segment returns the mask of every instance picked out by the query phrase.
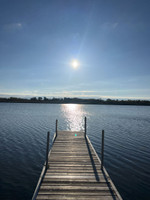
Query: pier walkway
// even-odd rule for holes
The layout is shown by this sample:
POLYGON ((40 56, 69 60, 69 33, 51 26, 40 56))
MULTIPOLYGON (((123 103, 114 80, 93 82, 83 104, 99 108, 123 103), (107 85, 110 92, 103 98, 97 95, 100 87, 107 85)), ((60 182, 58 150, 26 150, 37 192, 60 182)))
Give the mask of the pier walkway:
POLYGON ((47 199, 56 200, 81 200, 85 199, 94 200, 120 200, 122 199, 109 176, 106 170, 101 166, 101 162, 90 141, 88 137, 84 132, 70 131, 57 131, 57 137, 55 137, 52 148, 48 155, 47 169, 45 171, 46 163, 44 166, 36 189, 32 199, 43 200, 49 200, 47 199))

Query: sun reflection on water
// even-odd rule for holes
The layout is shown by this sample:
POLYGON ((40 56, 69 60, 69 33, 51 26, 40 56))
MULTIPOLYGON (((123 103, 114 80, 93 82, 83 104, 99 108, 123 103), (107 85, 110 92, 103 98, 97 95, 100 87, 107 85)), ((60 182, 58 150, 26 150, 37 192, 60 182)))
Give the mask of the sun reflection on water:
POLYGON ((86 115, 86 113, 83 108, 84 106, 80 104, 63 104, 62 103, 61 108, 65 117, 65 121, 67 122, 67 130, 76 131, 80 131, 84 130, 84 118, 86 115))

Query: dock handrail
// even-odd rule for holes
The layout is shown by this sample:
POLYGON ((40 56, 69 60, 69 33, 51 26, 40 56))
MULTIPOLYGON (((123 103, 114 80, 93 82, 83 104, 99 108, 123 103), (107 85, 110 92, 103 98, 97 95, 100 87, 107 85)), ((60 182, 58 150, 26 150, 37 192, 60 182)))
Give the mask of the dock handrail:
POLYGON ((55 129, 56 136, 57 138, 58 128, 58 120, 56 118, 56 131, 55 129))
POLYGON ((87 130, 87 118, 85 117, 84 130, 85 136, 86 138, 87 130))
POLYGON ((103 170, 103 167, 104 163, 103 165, 104 161, 104 130, 102 130, 102 136, 101 149, 101 170, 103 170))
POLYGON ((49 144, 50 132, 48 132, 47 135, 47 142, 46 155, 46 169, 48 169, 48 158, 49 148, 49 144))
MULTIPOLYGON (((39 178, 38 182, 33 195, 32 200, 35 200, 37 195, 42 181, 48 167, 48 156, 49 156, 51 152, 51 148, 49 152, 49 141, 50 143, 49 138, 49 131, 47 134, 47 143, 46 156, 46 160, 43 166, 42 171, 39 178)), ((52 140, 52 146, 56 138, 56 133, 55 133, 52 140)))

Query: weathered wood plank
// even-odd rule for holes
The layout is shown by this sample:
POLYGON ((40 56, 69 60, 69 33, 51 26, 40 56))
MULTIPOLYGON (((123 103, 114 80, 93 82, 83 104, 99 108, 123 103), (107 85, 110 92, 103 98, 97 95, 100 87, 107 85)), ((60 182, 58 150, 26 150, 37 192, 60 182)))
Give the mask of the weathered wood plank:
POLYGON ((79 192, 83 191, 81 192, 85 191, 89 192, 100 191, 104 191, 102 192, 107 191, 109 191, 109 188, 107 186, 103 187, 87 186, 81 186, 83 187, 79 186, 56 186, 42 185, 40 189, 40 191, 43 190, 41 191, 46 190, 51 191, 55 190, 59 191, 58 190, 60 191, 61 190, 65 191, 63 190, 67 191, 65 190, 69 191, 67 192, 72 191, 76 192, 81 191, 79 192))
POLYGON ((76 182, 60 181, 61 182, 53 181, 53 182, 49 179, 44 179, 42 185, 47 185, 51 186, 49 185, 56 186, 54 185, 59 186, 64 186, 62 185, 72 186, 81 186, 79 187, 84 186, 90 187, 88 186, 93 187, 104 187, 108 186, 106 187, 110 186, 109 181, 108 183, 106 182, 92 182, 92 185, 91 182, 77 182, 76 180, 76 182))
POLYGON ((101 195, 95 196, 91 196, 87 195, 81 196, 80 194, 75 196, 69 195, 59 195, 55 194, 57 195, 38 195, 37 200, 42 200, 40 199, 45 200, 50 200, 48 199, 55 200, 87 200, 85 199, 92 200, 112 200, 116 199, 116 200, 118 199, 111 196, 105 196, 107 195, 103 196, 99 196, 101 195))
POLYGON ((109 190, 105 191, 106 190, 102 191, 93 191, 95 190, 91 191, 86 190, 80 191, 79 190, 75 191, 73 189, 73 191, 69 189, 70 190, 65 190, 61 191, 57 190, 52 191, 50 190, 40 190, 39 195, 58 195, 73 196, 93 196, 91 197, 96 196, 112 196, 111 192, 109 190))
POLYGON ((97 163, 93 163, 96 165, 94 167, 92 163, 84 162, 80 163, 80 161, 72 162, 73 161, 60 162, 56 161, 58 162, 54 161, 56 162, 49 162, 49 166, 51 163, 51 167, 54 166, 59 167, 60 166, 64 167, 62 166, 67 167, 67 166, 70 167, 74 167, 72 166, 77 167, 91 167, 95 169, 96 171, 97 168, 95 167, 99 167, 101 166, 97 163))
POLYGON ((100 183, 106 181, 105 179, 101 179, 96 181, 96 179, 92 179, 86 178, 82 179, 84 178, 80 179, 70 178, 66 178, 52 177, 54 178, 50 177, 46 177, 43 179, 48 180, 50 181, 48 182, 57 182, 58 183, 65 182, 72 183, 70 182, 79 183, 79 182, 82 183, 84 182, 92 184, 95 183, 100 183))
MULTIPOLYGON (((53 173, 76 173, 74 174, 78 173, 82 174, 83 173, 87 173, 85 174, 92 173, 93 175, 94 171, 93 169, 88 170, 90 169, 76 169, 78 170, 74 169, 70 169, 66 170, 64 167, 63 169, 55 170, 57 169, 53 170, 51 169, 50 171, 48 168, 47 173, 55 174, 53 173)), ((99 170, 96 171, 100 174, 104 174, 99 170)))

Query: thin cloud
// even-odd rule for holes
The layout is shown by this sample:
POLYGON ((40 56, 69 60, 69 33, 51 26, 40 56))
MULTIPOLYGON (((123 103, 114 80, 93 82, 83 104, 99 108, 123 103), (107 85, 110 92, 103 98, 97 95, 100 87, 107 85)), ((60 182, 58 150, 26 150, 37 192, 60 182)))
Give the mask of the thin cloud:
POLYGON ((107 23, 103 23, 101 27, 102 29, 102 30, 106 31, 110 31, 111 30, 116 29, 119 23, 117 22, 111 23, 105 22, 107 23))
POLYGON ((94 93, 98 91, 90 91, 82 90, 84 91, 80 90, 82 91, 78 90, 80 91, 72 91, 72 93, 94 93))
POLYGON ((23 26, 22 23, 9 23, 11 24, 6 24, 3 26, 3 30, 7 32, 15 32, 21 30, 23 26))

